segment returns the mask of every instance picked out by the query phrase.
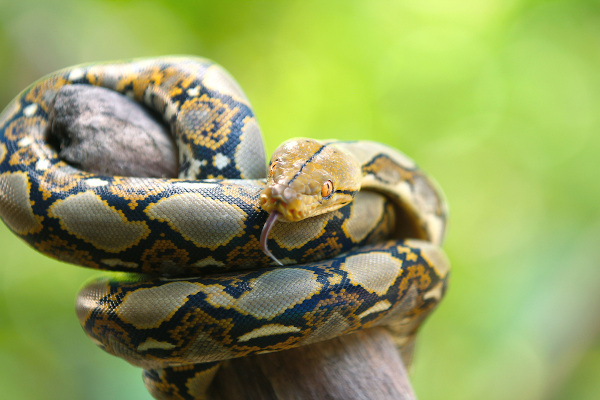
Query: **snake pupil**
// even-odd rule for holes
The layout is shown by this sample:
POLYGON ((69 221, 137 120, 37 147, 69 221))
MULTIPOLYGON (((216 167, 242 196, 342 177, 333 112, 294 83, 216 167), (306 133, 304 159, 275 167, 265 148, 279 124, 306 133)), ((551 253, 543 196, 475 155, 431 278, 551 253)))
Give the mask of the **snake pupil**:
POLYGON ((321 189, 321 196, 325 199, 329 198, 332 195, 333 191, 333 184, 331 180, 327 180, 323 185, 321 189))

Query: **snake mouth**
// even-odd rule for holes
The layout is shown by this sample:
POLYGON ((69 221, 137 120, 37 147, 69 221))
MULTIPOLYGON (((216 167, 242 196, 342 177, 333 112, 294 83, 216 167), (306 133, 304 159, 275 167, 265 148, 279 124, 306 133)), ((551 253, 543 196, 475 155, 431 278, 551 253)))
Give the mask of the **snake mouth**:
POLYGON ((279 214, 279 220, 285 222, 296 222, 304 219, 310 216, 310 213, 307 213, 304 207, 302 207, 301 200, 298 198, 289 203, 276 199, 268 197, 266 194, 261 194, 260 201, 260 205, 262 209, 270 214, 277 213, 279 214))
POLYGON ((262 251, 279 265, 282 266, 284 265, 272 254, 268 248, 268 237, 271 230, 273 226, 278 219, 281 214, 277 211, 270 212, 270 214, 263 227, 260 238, 260 244, 262 251))

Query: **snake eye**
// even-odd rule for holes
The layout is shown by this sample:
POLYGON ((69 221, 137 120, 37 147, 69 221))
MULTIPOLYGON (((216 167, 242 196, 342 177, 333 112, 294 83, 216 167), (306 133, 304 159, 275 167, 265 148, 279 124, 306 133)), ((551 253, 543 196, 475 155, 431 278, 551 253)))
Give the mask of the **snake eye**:
POLYGON ((269 170, 269 176, 273 176, 274 172, 277 162, 274 162, 270 165, 269 170))
POLYGON ((321 194, 322 198, 326 199, 330 197, 332 195, 333 191, 333 184, 331 180, 327 180, 322 186, 321 190, 321 194))

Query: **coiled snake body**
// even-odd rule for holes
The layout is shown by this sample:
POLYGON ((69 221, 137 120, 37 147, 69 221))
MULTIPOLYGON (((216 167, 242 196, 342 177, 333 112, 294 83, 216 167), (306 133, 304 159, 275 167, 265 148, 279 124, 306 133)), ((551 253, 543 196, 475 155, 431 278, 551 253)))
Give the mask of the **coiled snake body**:
MULTIPOLYGON (((274 257, 286 266, 278 267, 262 250, 259 238, 268 215, 270 198, 288 199, 287 185, 266 190, 266 165, 260 131, 247 99, 233 79, 219 66, 207 60, 191 58, 162 58, 80 66, 56 72, 26 89, 0 114, 0 216, 12 231, 36 249, 52 257, 91 268, 128 272, 92 281, 79 292, 76 312, 86 333, 105 350, 145 369, 144 380, 155 397, 201 398, 220 360, 286 349, 323 340, 364 328, 383 324, 393 331, 401 347, 410 344, 419 325, 443 297, 449 268, 441 248, 446 219, 446 204, 433 183, 408 157, 379 143, 299 140, 290 146, 296 150, 288 164, 299 173, 314 174, 303 186, 312 190, 318 204, 298 222, 277 222, 267 238, 274 257), (61 160, 46 140, 51 104, 62 85, 87 84, 105 87, 134 98, 160 114, 175 138, 180 153, 180 179, 103 176, 76 169, 61 160), (353 190, 342 190, 345 167, 324 157, 323 146, 353 158, 361 177, 361 190, 350 204, 353 190), (350 195, 324 213, 319 210, 333 194, 350 195)), ((276 174, 287 153, 277 150, 268 170, 276 174)))

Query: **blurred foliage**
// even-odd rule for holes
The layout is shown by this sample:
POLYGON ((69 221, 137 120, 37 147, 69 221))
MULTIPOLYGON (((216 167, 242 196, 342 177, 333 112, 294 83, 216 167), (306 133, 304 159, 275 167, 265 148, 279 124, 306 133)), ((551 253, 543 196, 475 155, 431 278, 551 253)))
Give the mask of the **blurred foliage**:
MULTIPOLYGON (((150 1, 0 0, 0 108, 7 104, 19 91, 46 73, 75 63, 166 54, 193 54, 215 59, 235 76, 251 100, 263 129, 268 153, 287 137, 303 137, 380 140, 404 150, 441 183, 451 204, 451 222, 446 248, 454 268, 448 296, 422 330, 412 371, 413 383, 420 399, 600 399, 600 272, 599 163, 600 143, 600 5, 598 1, 493 0, 345 1, 150 1)), ((50 260, 27 247, 1 225, 0 230, 0 385, 3 399, 148 399, 138 370, 96 348, 83 334, 72 309, 80 283, 97 273, 50 260)))

